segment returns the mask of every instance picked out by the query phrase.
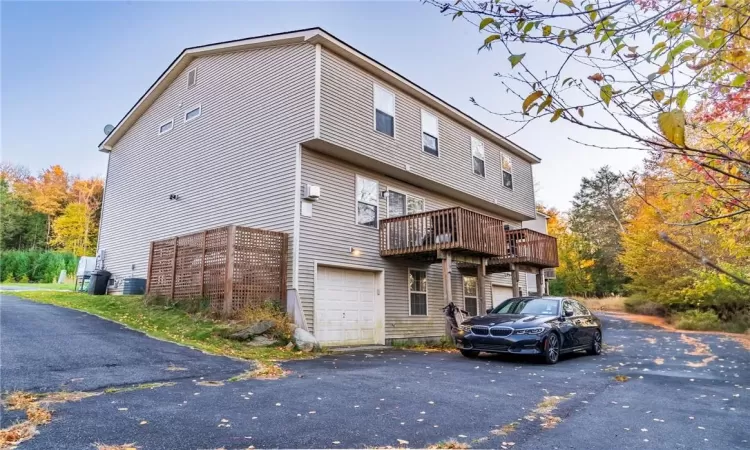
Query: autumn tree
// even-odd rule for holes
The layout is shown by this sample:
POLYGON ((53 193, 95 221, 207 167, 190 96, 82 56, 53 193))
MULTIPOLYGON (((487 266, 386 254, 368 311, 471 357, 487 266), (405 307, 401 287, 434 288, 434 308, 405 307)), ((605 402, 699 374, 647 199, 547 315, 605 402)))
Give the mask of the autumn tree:
POLYGON ((47 241, 49 241, 51 234, 51 228, 53 219, 62 212, 69 198, 69 176, 61 166, 54 165, 49 168, 41 172, 38 177, 30 177, 25 183, 17 183, 17 191, 25 200, 29 201, 33 209, 46 216, 47 220, 47 241))
POLYGON ((594 284, 592 280, 591 270, 595 262, 587 257, 590 252, 588 244, 578 235, 570 230, 569 224, 564 215, 554 208, 546 208, 540 206, 541 211, 549 217, 547 224, 547 233, 557 238, 559 261, 559 266, 556 270, 556 278, 550 282, 550 292, 555 295, 575 295, 588 296, 594 292, 594 284))
POLYGON ((681 220, 684 224, 735 217, 750 212, 750 154, 737 144, 750 138, 750 129, 743 128, 730 138, 711 122, 718 118, 747 117, 750 103, 750 2, 746 0, 619 0, 603 1, 584 0, 532 1, 501 0, 481 2, 462 0, 447 2, 427 0, 453 19, 467 22, 484 34, 479 51, 500 51, 507 60, 507 69, 496 74, 502 86, 519 99, 515 106, 500 110, 477 99, 475 103, 524 127, 537 120, 561 121, 604 133, 601 139, 580 144, 604 148, 634 148, 683 158, 703 174, 699 182, 708 188, 721 190, 731 182, 735 200, 728 202, 708 195, 701 202, 717 204, 700 210, 688 210, 681 220), (696 139, 706 134, 714 139, 696 139), (606 141, 622 142, 609 146, 606 141))

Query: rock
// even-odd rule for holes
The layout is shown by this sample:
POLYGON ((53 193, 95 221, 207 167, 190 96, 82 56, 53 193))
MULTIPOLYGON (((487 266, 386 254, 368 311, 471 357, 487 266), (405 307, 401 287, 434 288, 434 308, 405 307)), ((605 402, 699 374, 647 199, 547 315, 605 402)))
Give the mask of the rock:
POLYGON ((239 331, 237 331, 229 335, 228 338, 234 340, 246 340, 250 339, 254 336, 260 335, 264 333, 270 329, 274 326, 274 322, 268 320, 264 320, 255 323, 239 331))
POLYGON ((294 343, 290 341, 285 347, 287 350, 292 350, 294 347, 294 343))
POLYGON ((310 333, 301 328, 295 328, 293 336, 293 340, 299 350, 306 352, 311 352, 320 349, 320 346, 316 338, 310 333))
POLYGON ((271 346, 277 343, 277 340, 261 335, 253 337, 251 341, 246 342, 246 345, 254 347, 260 347, 271 346))

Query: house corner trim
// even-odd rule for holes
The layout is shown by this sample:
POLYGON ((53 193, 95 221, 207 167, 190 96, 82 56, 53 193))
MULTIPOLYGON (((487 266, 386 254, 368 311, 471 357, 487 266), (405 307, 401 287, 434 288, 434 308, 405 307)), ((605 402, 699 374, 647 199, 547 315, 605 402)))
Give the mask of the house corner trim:
POLYGON ((320 127, 321 105, 321 67, 322 49, 321 44, 315 44, 315 61, 314 84, 314 138, 320 138, 320 127))

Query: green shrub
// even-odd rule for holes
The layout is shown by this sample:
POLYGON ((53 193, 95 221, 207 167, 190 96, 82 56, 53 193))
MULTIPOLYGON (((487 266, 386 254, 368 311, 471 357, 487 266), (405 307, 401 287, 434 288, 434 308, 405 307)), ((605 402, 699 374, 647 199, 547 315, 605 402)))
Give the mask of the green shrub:
POLYGON ((663 305, 641 296, 635 295, 628 298, 624 301, 625 310, 630 313, 656 316, 663 317, 667 315, 667 308, 663 305))
POLYGON ((162 295, 158 295, 148 294, 143 297, 143 302, 145 306, 152 307, 160 307, 166 309, 178 309, 190 314, 197 314, 209 312, 211 304, 210 298, 204 297, 192 297, 185 299, 171 299, 162 295))
POLYGON ((57 281, 59 275, 62 270, 66 270, 68 276, 74 276, 77 266, 77 259, 73 254, 53 251, 1 251, 0 256, 0 279, 11 282, 36 282, 49 283, 57 281))
POLYGON ((694 310, 690 310, 677 314, 675 322, 674 323, 677 328, 687 330, 704 331, 723 330, 724 326, 716 313, 711 310, 706 311, 694 310))

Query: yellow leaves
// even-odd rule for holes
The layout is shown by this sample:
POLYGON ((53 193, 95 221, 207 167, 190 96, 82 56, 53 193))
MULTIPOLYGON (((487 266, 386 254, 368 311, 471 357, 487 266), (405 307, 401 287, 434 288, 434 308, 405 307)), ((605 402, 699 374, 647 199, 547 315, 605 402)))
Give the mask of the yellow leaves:
POLYGON ((574 9, 574 4, 572 0, 559 0, 559 3, 563 4, 567 6, 572 9, 573 7, 574 9))
POLYGON ((544 25, 542 29, 543 33, 544 38, 545 37, 549 36, 552 32, 552 27, 549 25, 544 25))
POLYGON ((658 102, 662 102, 665 96, 665 94, 663 90, 658 90, 652 93, 652 98, 658 102))
POLYGON ((483 30, 485 27, 494 22, 494 19, 490 17, 489 17, 482 19, 482 20, 479 25, 479 30, 483 30))
POLYGON ((531 107, 533 103, 543 95, 543 91, 536 91, 532 93, 524 100, 522 107, 524 113, 527 113, 528 111, 531 107))
POLYGON ((600 89, 600 97, 604 102, 608 107, 609 105, 612 97, 613 91, 613 89, 611 85, 608 84, 603 86, 600 89))
POLYGON ((538 114, 543 110, 549 106, 552 102, 553 99, 551 95, 548 95, 545 99, 539 106, 537 111, 537 115, 538 114))
POLYGON ((563 109, 557 109, 553 114, 552 118, 551 118, 550 122, 554 122, 559 119, 563 112, 563 109))
POLYGON ((510 55, 508 58, 509 62, 510 60, 511 66, 512 68, 516 66, 525 57, 525 53, 518 55, 510 55))
POLYGON ((660 113, 657 118, 657 122, 662 133, 668 141, 679 147, 684 147, 685 143, 685 113, 681 110, 674 110, 672 111, 660 113))

